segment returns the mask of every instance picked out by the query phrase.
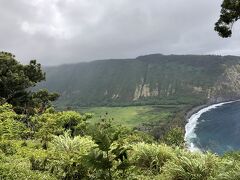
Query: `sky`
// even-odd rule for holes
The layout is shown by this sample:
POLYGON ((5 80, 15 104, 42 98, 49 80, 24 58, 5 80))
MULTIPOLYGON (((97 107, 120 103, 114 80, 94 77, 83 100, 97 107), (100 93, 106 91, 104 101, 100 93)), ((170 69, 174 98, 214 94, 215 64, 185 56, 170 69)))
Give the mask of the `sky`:
POLYGON ((240 55, 240 23, 236 23, 233 28, 233 37, 226 39, 220 38, 214 30, 214 24, 219 17, 220 11, 221 0, 124 0, 0 0, 0 51, 6 51, 15 54, 17 59, 22 63, 27 63, 32 59, 37 59, 37 61, 46 66, 87 61, 103 59, 122 58, 133 58, 142 55, 158 53, 165 54, 205 54, 228 55, 240 55))

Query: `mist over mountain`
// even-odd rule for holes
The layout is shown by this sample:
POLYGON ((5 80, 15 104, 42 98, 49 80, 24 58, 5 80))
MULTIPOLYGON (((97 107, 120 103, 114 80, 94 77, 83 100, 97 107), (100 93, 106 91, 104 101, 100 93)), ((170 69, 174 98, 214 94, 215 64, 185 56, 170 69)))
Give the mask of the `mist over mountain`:
POLYGON ((240 57, 234 56, 198 55, 170 55, 154 54, 152 55, 140 56, 135 59, 118 59, 94 61, 90 62, 74 64, 68 64, 51 67, 45 67, 47 81, 42 83, 36 88, 46 88, 52 91, 60 92, 61 96, 57 103, 59 106, 115 106, 130 105, 163 104, 200 104, 210 102, 217 102, 230 99, 235 99, 240 97, 240 57))

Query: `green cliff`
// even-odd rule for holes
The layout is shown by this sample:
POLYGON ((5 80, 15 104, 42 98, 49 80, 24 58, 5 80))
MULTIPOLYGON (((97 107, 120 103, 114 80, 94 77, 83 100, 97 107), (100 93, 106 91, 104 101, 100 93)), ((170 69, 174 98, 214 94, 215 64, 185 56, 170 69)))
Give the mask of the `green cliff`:
POLYGON ((141 56, 134 59, 119 59, 94 61, 90 62, 74 64, 70 64, 53 67, 46 67, 45 70, 47 74, 47 81, 39 85, 37 88, 46 88, 52 91, 60 92, 61 96, 57 104, 61 106, 106 106, 160 104, 200 104, 208 102, 214 102, 226 100, 235 99, 240 96, 240 58, 235 56, 191 55, 167 55, 156 54, 152 55, 141 56))

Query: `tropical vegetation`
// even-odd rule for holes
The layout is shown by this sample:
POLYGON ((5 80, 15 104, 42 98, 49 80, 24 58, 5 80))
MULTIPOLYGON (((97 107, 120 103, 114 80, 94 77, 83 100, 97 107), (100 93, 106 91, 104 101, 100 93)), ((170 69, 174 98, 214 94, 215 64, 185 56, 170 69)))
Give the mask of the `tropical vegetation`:
POLYGON ((31 61, 29 65, 21 65, 12 54, 6 53, 1 53, 0 64, 1 101, 0 108, 0 179, 44 179, 48 180, 55 179, 71 180, 76 179, 104 179, 108 180, 115 179, 145 179, 190 180, 220 179, 227 180, 240 178, 240 153, 236 152, 228 152, 223 157, 210 152, 190 152, 185 148, 183 135, 184 131, 179 127, 175 126, 171 126, 168 131, 157 138, 136 129, 122 125, 121 121, 116 121, 107 112, 98 119, 93 121, 92 113, 81 113, 71 110, 63 111, 57 110, 52 106, 51 102, 56 99, 58 95, 54 93, 50 93, 46 90, 35 91, 31 88, 44 77, 40 65, 35 62, 31 61))

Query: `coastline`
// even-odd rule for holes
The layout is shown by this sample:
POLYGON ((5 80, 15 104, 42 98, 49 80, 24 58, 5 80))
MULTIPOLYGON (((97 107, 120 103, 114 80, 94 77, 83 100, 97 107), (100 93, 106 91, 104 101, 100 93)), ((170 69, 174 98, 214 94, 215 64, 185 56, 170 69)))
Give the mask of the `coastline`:
POLYGON ((225 99, 227 100, 216 101, 210 102, 206 102, 208 103, 196 106, 193 106, 186 111, 185 116, 185 120, 187 124, 189 118, 194 114, 201 110, 202 109, 215 104, 230 102, 235 102, 240 101, 240 99, 225 99))
POLYGON ((205 104, 203 105, 195 106, 193 107, 185 113, 185 119, 186 123, 187 123, 189 119, 192 115, 196 113, 202 109, 211 105, 212 104, 205 104))
POLYGON ((198 121, 198 118, 204 113, 208 111, 216 108, 223 105, 240 101, 239 98, 238 100, 234 100, 221 102, 215 103, 211 103, 195 107, 196 108, 193 108, 189 111, 188 112, 185 117, 186 122, 185 129, 185 136, 184 138, 186 142, 187 148, 191 151, 201 150, 197 147, 195 145, 193 141, 192 140, 198 137, 197 136, 195 133, 195 129, 197 125, 198 121))

